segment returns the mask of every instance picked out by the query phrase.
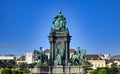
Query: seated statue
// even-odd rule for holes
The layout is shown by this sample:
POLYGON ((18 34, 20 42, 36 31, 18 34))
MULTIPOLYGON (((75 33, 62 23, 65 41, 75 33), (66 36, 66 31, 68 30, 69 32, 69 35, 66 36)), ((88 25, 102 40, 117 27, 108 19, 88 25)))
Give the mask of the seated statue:
POLYGON ((54 17, 54 22, 53 20, 54 28, 54 29, 58 29, 57 30, 65 28, 66 23, 66 19, 65 18, 61 13, 61 11, 59 11, 58 15, 54 17))

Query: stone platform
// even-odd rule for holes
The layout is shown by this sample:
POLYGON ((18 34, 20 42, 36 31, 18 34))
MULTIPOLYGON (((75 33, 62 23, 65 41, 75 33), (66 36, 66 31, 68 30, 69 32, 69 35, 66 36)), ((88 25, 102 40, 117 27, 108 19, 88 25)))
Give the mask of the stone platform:
POLYGON ((85 71, 85 66, 51 66, 53 67, 48 66, 50 67, 45 67, 35 68, 33 69, 32 74, 87 74, 86 69, 85 71))

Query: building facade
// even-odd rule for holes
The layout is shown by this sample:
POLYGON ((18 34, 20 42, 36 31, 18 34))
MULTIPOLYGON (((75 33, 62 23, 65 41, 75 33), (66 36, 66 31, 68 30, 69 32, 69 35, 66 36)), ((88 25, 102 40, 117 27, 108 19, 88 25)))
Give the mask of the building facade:
POLYGON ((0 60, 15 60, 15 56, 11 55, 0 55, 0 60))
POLYGON ((86 54, 85 57, 86 60, 92 64, 92 67, 90 68, 95 69, 102 67, 106 67, 106 60, 102 59, 101 59, 100 55, 96 54, 86 54))

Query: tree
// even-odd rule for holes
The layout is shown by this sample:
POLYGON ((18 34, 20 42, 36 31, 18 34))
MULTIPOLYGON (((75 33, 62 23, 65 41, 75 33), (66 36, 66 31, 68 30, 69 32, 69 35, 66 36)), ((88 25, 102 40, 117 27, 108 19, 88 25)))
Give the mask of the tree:
POLYGON ((13 60, 0 60, 0 68, 14 68, 16 66, 16 62, 13 60))
POLYGON ((28 69, 28 64, 26 63, 18 63, 18 68, 20 68, 22 70, 26 69, 27 67, 28 69))
POLYGON ((5 62, 2 61, 4 60, 0 60, 0 68, 5 68, 6 64, 5 66, 5 62))
POLYGON ((106 68, 107 70, 107 74, 119 74, 120 66, 116 65, 118 64, 113 62, 111 65, 111 68, 106 68))
POLYGON ((12 73, 11 69, 6 69, 8 68, 4 69, 1 71, 1 74, 12 74, 12 73))
POLYGON ((7 66, 5 67, 10 68, 15 68, 16 64, 17 63, 13 60, 9 60, 8 62, 7 60, 7 66))
POLYGON ((28 64, 29 69, 30 68, 34 68, 34 66, 38 63, 30 63, 32 64, 28 64))

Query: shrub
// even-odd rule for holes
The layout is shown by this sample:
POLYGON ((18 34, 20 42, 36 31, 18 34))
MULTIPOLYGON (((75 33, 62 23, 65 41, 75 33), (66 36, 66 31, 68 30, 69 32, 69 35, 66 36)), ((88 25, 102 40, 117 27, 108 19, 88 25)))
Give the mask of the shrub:
POLYGON ((98 74, 107 74, 107 70, 105 69, 99 69, 98 72, 98 74))
POLYGON ((11 69, 3 69, 1 72, 1 74, 12 74, 12 73, 11 69))
POLYGON ((23 74, 23 71, 22 70, 18 70, 18 74, 23 74))
POLYGON ((90 74, 97 74, 97 71, 91 71, 90 74))
POLYGON ((25 70, 22 70, 23 73, 27 73, 27 69, 23 69, 25 70))
POLYGON ((4 74, 5 70, 6 69, 2 69, 1 72, 1 74, 4 74))
POLYGON ((17 70, 13 70, 12 73, 13 74, 18 74, 18 71, 17 70))

